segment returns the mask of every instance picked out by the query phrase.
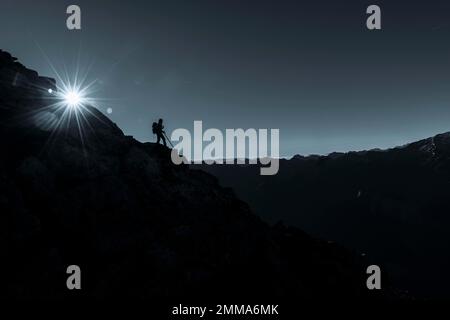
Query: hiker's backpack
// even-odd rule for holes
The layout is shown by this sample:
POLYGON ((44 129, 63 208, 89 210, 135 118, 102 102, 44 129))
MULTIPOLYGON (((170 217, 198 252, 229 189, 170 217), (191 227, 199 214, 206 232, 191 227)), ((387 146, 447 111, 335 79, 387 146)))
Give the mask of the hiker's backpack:
POLYGON ((153 134, 156 134, 158 130, 157 129, 157 123, 155 122, 153 122, 152 126, 152 130, 153 134))

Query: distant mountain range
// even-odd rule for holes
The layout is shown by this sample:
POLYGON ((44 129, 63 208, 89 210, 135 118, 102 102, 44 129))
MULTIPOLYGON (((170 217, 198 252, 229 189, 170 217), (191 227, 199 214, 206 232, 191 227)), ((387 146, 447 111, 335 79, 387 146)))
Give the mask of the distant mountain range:
POLYGON ((274 223, 281 220, 288 224, 300 227, 312 235, 336 242, 365 254, 386 266, 398 285, 424 296, 449 296, 450 278, 448 274, 450 263, 450 133, 446 133, 393 149, 342 153, 333 153, 327 156, 296 156, 289 160, 281 160, 279 173, 275 176, 260 176, 258 168, 252 165, 201 165, 202 169, 218 177, 222 185, 232 187, 240 198, 249 203, 252 209, 267 221, 274 223))

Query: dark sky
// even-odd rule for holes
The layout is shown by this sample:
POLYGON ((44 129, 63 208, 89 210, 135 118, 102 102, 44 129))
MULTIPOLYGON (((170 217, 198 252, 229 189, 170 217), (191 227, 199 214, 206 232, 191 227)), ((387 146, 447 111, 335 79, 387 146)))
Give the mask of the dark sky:
POLYGON ((65 66, 72 75, 78 58, 82 74, 89 69, 88 80, 97 80, 95 98, 102 98, 98 105, 103 112, 110 106, 114 112, 109 116, 127 133, 142 141, 152 141, 150 123, 160 117, 165 118, 168 131, 181 127, 192 128, 193 120, 203 120, 205 127, 226 128, 280 128, 281 156, 391 147, 450 130, 450 1, 288 1, 208 0, 183 1, 43 0, 0 0, 0 48, 10 52, 26 65, 44 75, 55 76, 44 56, 43 51, 61 73, 65 66), (66 27, 66 6, 77 3, 82 9, 82 31, 69 31, 66 27), (382 31, 366 30, 366 7, 377 3, 382 9, 382 31))

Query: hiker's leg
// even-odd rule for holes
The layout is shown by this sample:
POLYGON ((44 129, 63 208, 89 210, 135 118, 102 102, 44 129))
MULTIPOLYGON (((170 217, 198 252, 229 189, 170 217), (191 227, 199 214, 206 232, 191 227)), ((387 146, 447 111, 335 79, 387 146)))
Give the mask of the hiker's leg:
POLYGON ((160 144, 160 141, 161 137, 158 133, 157 136, 157 142, 155 143, 160 144))
POLYGON ((161 136, 161 137, 163 141, 164 146, 167 147, 166 140, 164 136, 161 136))

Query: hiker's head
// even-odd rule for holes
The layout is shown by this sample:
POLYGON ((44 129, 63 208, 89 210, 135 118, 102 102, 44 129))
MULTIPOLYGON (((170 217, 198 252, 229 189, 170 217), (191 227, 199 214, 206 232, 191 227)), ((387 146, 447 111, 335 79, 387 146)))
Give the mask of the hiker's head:
POLYGON ((163 119, 159 119, 158 122, 160 125, 163 121, 163 119))

